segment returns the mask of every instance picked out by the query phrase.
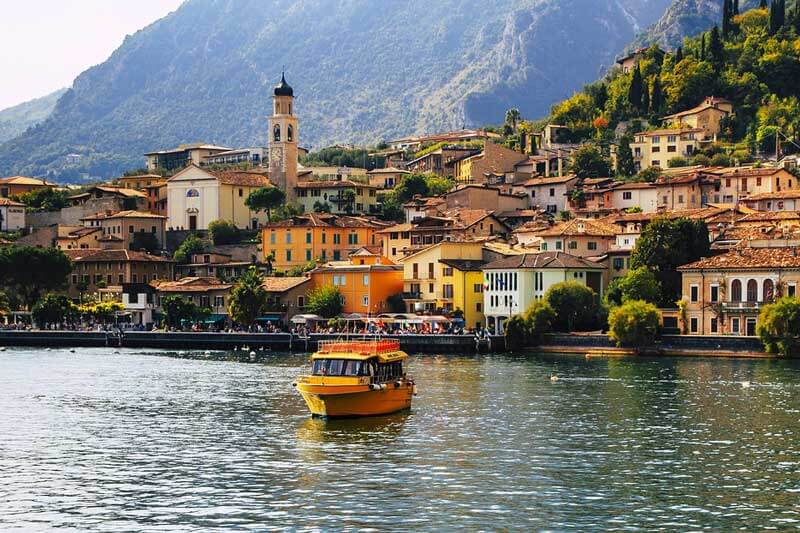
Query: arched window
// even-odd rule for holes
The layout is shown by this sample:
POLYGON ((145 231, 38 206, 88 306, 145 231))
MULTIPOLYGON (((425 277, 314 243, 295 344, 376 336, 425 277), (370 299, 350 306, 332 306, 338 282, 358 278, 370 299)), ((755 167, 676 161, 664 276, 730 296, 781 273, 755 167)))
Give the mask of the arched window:
POLYGON ((740 280, 736 279, 731 282, 731 302, 740 302, 742 298, 742 285, 740 280))
POLYGON ((747 302, 756 302, 758 298, 758 293, 757 295, 758 288, 758 284, 756 280, 750 279, 747 284, 747 302))
POLYGON ((280 125, 276 124, 273 129, 273 138, 274 142, 280 142, 281 138, 280 129, 280 125))
POLYGON ((774 282, 770 279, 766 279, 763 283, 763 300, 767 302, 771 302, 774 298, 774 282))
POLYGON ((196 189, 188 189, 186 195, 188 197, 199 197, 200 195, 198 190, 196 189))
POLYGON ((288 125, 287 130, 287 140, 288 142, 292 142, 293 140, 293 127, 292 125, 288 125))

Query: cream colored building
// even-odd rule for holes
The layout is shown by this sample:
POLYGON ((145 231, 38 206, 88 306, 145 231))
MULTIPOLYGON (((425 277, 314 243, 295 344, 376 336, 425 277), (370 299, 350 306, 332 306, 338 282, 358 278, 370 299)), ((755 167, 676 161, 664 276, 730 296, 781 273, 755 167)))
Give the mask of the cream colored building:
POLYGON ((687 128, 683 129, 666 129, 637 133, 634 137, 634 142, 630 143, 635 165, 637 171, 643 170, 652 166, 663 168, 667 168, 669 160, 675 157, 691 158, 700 146, 700 142, 704 134, 704 130, 697 128, 687 128))
POLYGON ((11 200, 2 196, 0 199, 0 231, 8 232, 21 230, 25 227, 25 204, 11 200))
POLYGON ((266 223, 266 212, 253 212, 244 203, 250 193, 260 188, 271 186, 270 180, 262 173, 255 171, 230 170, 222 171, 213 171, 192 165, 172 176, 167 182, 167 210, 168 214, 167 227, 176 230, 207 230, 210 222, 217 220, 228 220, 240 228, 258 228, 260 224, 266 223))
POLYGON ((703 131, 703 138, 707 139, 716 140, 721 130, 721 121, 732 113, 733 109, 732 103, 726 99, 709 96, 701 104, 691 109, 663 117, 662 119, 676 128, 683 128, 698 129, 703 131))
POLYGON ((618 229, 614 224, 592 219, 573 219, 535 233, 541 240, 540 251, 562 251, 578 257, 588 257, 599 256, 606 253, 616 241, 616 236, 618 229))
POLYGON ((369 184, 379 189, 392 189, 398 185, 405 177, 412 174, 408 171, 392 167, 377 169, 367 172, 369 184))
POLYGON ((125 241, 125 248, 129 248, 135 241, 137 234, 150 233, 156 238, 160 247, 164 248, 166 241, 165 235, 166 229, 166 217, 142 211, 123 211, 115 213, 102 213, 82 218, 84 226, 90 228, 101 228, 103 235, 117 237, 125 241))
POLYGON ((576 175, 565 175, 567 176, 549 177, 537 177, 531 178, 519 185, 514 185, 512 189, 513 193, 523 193, 528 197, 530 206, 543 208, 549 213, 555 214, 568 209, 568 198, 569 194, 576 186, 578 179, 576 175))
POLYGON ((612 202, 612 206, 616 209, 624 210, 632 208, 640 207, 643 212, 653 212, 657 211, 658 205, 658 190, 655 184, 647 183, 626 183, 616 187, 611 190, 612 202))
POLYGON ((682 275, 682 298, 685 303, 685 314, 684 331, 691 335, 740 335, 755 336, 759 313, 762 307, 781 296, 798 296, 798 285, 800 281, 800 257, 792 247, 777 248, 739 248, 726 254, 709 257, 678 268, 682 275))

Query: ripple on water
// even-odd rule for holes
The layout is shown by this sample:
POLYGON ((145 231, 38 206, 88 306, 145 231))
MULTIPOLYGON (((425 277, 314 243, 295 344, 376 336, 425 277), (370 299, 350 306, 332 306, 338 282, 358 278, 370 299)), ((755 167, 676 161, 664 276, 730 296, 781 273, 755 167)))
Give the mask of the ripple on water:
POLYGON ((793 362, 694 360, 591 360, 549 357, 414 357, 411 364, 420 389, 411 412, 381 418, 332 421, 311 420, 289 384, 305 364, 305 357, 270 354, 254 365, 221 352, 174 354, 123 350, 116 356, 102 350, 54 351, 11 349, 0 354, 0 492, 0 529, 175 530, 311 528, 330 529, 599 529, 788 528, 800 521, 800 484, 798 428, 800 368, 793 362), (556 368, 560 379, 555 384, 549 378, 556 368))

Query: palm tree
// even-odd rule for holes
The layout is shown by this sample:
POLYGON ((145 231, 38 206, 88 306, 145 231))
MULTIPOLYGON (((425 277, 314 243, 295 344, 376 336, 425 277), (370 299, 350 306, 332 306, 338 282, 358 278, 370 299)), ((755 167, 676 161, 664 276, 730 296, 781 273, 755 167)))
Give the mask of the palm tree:
POLYGON ((521 114, 518 108, 515 107, 508 110, 505 115, 505 122, 511 127, 514 132, 516 132, 518 123, 521 118, 521 114))

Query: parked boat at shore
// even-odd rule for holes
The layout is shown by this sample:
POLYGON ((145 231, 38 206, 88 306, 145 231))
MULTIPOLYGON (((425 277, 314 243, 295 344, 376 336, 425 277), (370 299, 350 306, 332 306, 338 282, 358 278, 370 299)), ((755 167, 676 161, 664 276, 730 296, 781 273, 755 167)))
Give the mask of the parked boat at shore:
POLYGON ((410 408, 412 397, 416 390, 413 379, 406 374, 404 364, 409 356, 400 349, 400 343, 396 340, 356 340, 352 341, 320 341, 318 351, 311 355, 312 371, 310 375, 301 376, 294 385, 307 403, 312 415, 326 417, 349 417, 383 415, 410 408))

